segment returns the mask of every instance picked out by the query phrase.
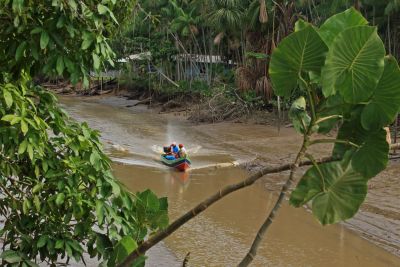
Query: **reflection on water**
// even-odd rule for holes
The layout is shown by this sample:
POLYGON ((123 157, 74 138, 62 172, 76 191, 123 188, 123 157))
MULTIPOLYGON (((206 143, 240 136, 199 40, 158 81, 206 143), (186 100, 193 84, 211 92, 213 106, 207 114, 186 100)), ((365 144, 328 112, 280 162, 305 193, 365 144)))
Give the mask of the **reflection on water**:
MULTIPOLYGON (((168 118, 140 109, 130 110, 94 103, 64 99, 67 108, 74 117, 88 121, 89 125, 102 131, 108 153, 116 162, 113 167, 115 175, 133 192, 140 191, 149 188, 161 196, 169 196, 169 214, 172 221, 215 192, 227 185, 244 179, 248 173, 230 164, 255 156, 246 150, 260 151, 258 142, 244 145, 243 135, 235 136, 226 129, 213 134, 227 135, 226 142, 221 142, 201 133, 186 123, 172 118, 168 118), (202 146, 190 156, 194 163, 191 172, 179 173, 169 169, 159 162, 159 154, 153 151, 153 145, 162 145, 171 141, 182 142, 194 148, 202 146), (240 150, 231 145, 235 140, 239 140, 241 145, 240 150), (119 144, 129 151, 122 151, 111 144, 119 144)), ((274 204, 276 196, 265 188, 266 180, 258 182, 249 188, 233 193, 211 207, 167 238, 162 245, 151 251, 148 266, 181 266, 184 256, 190 251, 190 266, 235 266, 246 253, 259 227, 274 204)), ((378 266, 400 266, 400 259, 361 238, 340 225, 322 227, 306 210, 291 208, 285 201, 260 248, 253 266, 378 266)), ((268 141, 264 146, 263 157, 278 158, 276 150, 271 150, 275 142, 268 141)), ((265 138, 266 136, 259 133, 253 138, 265 138)), ((246 142, 252 138, 247 133, 246 142)), ((215 128, 209 127, 211 133, 215 128)))

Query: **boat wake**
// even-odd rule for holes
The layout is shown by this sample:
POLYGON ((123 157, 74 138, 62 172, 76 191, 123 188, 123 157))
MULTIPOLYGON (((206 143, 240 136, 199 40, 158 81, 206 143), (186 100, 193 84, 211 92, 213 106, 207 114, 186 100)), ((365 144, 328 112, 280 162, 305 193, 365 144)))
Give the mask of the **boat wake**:
MULTIPOLYGON (((109 155, 112 160, 117 163, 128 165, 148 167, 159 169, 170 169, 160 162, 160 156, 163 152, 163 147, 158 145, 152 145, 151 148, 152 153, 146 155, 134 153, 124 147, 124 150, 114 144, 108 152, 112 152, 109 155)), ((187 150, 190 155, 193 155, 194 163, 187 171, 191 172, 199 170, 212 169, 219 169, 223 168, 236 167, 240 165, 254 160, 250 158, 246 159, 241 159, 229 161, 229 159, 225 157, 226 162, 211 163, 209 162, 214 160, 217 161, 222 159, 219 157, 215 159, 208 157, 210 156, 205 157, 200 155, 195 156, 202 150, 202 146, 198 145, 193 147, 189 147, 187 150)))

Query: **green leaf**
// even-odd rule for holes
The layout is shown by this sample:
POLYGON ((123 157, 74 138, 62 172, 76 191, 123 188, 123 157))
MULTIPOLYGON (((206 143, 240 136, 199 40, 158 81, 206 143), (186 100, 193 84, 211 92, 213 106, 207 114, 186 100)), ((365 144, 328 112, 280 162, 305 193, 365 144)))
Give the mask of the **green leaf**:
POLYGON ((104 205, 103 201, 97 200, 96 203, 96 213, 98 221, 98 224, 101 225, 103 223, 104 219, 104 205))
POLYGON ((94 40, 93 34, 91 33, 87 33, 86 31, 83 35, 83 39, 82 43, 81 48, 84 50, 88 49, 93 42, 94 40))
POLYGON ((93 63, 94 69, 97 70, 100 68, 100 59, 97 54, 93 53, 92 52, 93 63))
POLYGON ((68 257, 72 258, 74 256, 73 253, 71 246, 67 243, 69 242, 65 242, 65 249, 67 253, 68 257))
POLYGON ((121 191, 121 189, 119 185, 113 180, 109 180, 109 182, 112 187, 112 192, 115 197, 119 196, 121 191))
POLYGON ((347 159, 339 162, 326 163, 311 167, 304 175, 294 191, 292 193, 290 199, 290 204, 298 208, 311 200, 313 213, 323 225, 336 223, 353 217, 364 200, 367 193, 367 180, 358 173, 353 170, 347 159))
POLYGON ((3 116, 1 120, 11 122, 14 118, 18 117, 17 116, 13 114, 10 114, 3 116))
POLYGON ((58 75, 62 75, 65 67, 63 58, 62 56, 58 56, 56 66, 57 71, 58 75))
POLYGON ((17 251, 7 250, 8 251, 4 251, 0 256, 0 258, 1 258, 8 263, 18 263, 22 261, 22 259, 21 255, 17 251))
POLYGON ((165 211, 169 210, 168 209, 168 198, 166 197, 161 197, 163 198, 159 198, 160 206, 160 210, 165 211))
POLYGON ((34 46, 31 46, 31 54, 35 60, 39 60, 39 56, 38 47, 36 45, 32 45, 34 46))
POLYGON ((23 212, 24 214, 28 214, 30 210, 31 206, 31 203, 29 199, 25 198, 23 202, 23 212))
MULTIPOLYGON (((343 113, 348 109, 350 105, 345 103, 342 96, 338 94, 337 94, 327 98, 325 102, 321 104, 321 106, 317 113, 318 119, 328 118, 332 116, 338 115, 343 116, 343 113)), ((337 118, 331 118, 323 121, 318 124, 318 132, 321 133, 326 134, 330 132, 335 125, 337 125, 341 118, 335 117, 337 118)))
POLYGON ((36 248, 40 248, 45 246, 48 240, 49 239, 47 235, 42 235, 39 239, 36 245, 38 247, 36 248))
POLYGON ((157 217, 156 221, 158 228, 159 226, 161 230, 162 229, 166 228, 169 224, 169 220, 168 213, 165 211, 161 212, 157 217))
POLYGON ((26 46, 27 42, 25 41, 23 41, 18 47, 16 50, 15 58, 17 62, 21 59, 24 53, 26 46))
POLYGON ((101 4, 98 4, 97 7, 99 14, 103 15, 104 14, 109 10, 107 7, 101 4))
POLYGON ((357 26, 345 30, 337 36, 327 56, 325 65, 322 71, 322 82, 323 92, 326 97, 333 95, 338 91, 344 98, 345 102, 356 104, 368 100, 377 84, 381 76, 383 71, 385 50, 382 41, 379 37, 375 27, 365 26, 357 26))
POLYGON ((307 22, 302 19, 298 19, 295 24, 295 32, 301 31, 302 30, 310 26, 313 26, 308 22, 307 22))
POLYGON ((117 21, 116 17, 115 17, 113 12, 109 10, 109 14, 110 16, 117 25, 119 25, 118 21, 117 21))
MULTIPOLYGON (((4 89, 3 91, 3 95, 6 103, 6 105, 9 109, 12 106, 13 102, 13 98, 11 94, 8 90, 4 89)), ((16 116, 14 115, 7 115, 3 117, 2 120, 9 121, 5 119, 5 118, 9 118, 6 116, 16 116)), ((12 120, 8 120, 10 121, 12 120)))
POLYGON ((367 25, 368 21, 361 15, 361 13, 356 10, 353 7, 343 12, 337 14, 327 19, 324 23, 320 28, 318 32, 325 43, 329 47, 331 47, 335 38, 343 31, 351 27, 358 26, 367 25))
POLYGON ((106 235, 101 234, 97 234, 96 242, 97 250, 102 254, 107 250, 113 247, 113 246, 109 239, 106 235))
POLYGON ((157 197, 152 191, 148 190, 145 191, 140 194, 141 201, 142 200, 144 203, 146 208, 153 211, 158 211, 160 206, 160 203, 157 197))
POLYGON ((27 150, 29 157, 31 160, 32 162, 34 158, 34 155, 33 148, 31 144, 28 144, 27 146, 27 150))
POLYGON ((27 121, 21 120, 21 130, 24 135, 26 135, 27 131, 28 133, 29 128, 27 123, 25 122, 27 121))
POLYGON ((41 49, 45 49, 47 46, 49 42, 49 36, 47 32, 46 31, 42 31, 40 41, 40 45, 41 49))
POLYGON ((138 247, 136 242, 133 238, 129 236, 125 236, 118 242, 114 251, 116 262, 116 263, 120 263, 132 252, 138 247))
POLYGON ((379 173, 386 168, 388 162, 389 146, 386 140, 386 130, 381 129, 376 132, 370 134, 366 137, 364 142, 360 148, 354 154, 352 162, 353 168, 367 178, 371 178, 375 176, 379 173))
POLYGON ((40 27, 36 27, 29 33, 33 35, 34 34, 36 34, 42 32, 42 28, 40 27))
POLYGON ((67 241, 68 245, 76 251, 80 253, 82 253, 83 250, 79 243, 75 240, 71 241, 67 241))
POLYGON ((55 247, 57 249, 63 249, 64 247, 64 240, 60 239, 59 238, 56 242, 55 247))
POLYGON ((65 199, 65 194, 63 193, 58 193, 56 198, 56 202, 55 200, 57 206, 59 206, 63 204, 65 199))
POLYGON ((367 131, 361 126, 360 117, 360 112, 356 111, 351 119, 344 122, 339 130, 337 139, 343 140, 347 140, 358 145, 359 149, 353 146, 342 144, 335 144, 333 152, 333 156, 343 157, 346 152, 347 151, 351 150, 355 152, 352 159, 353 168, 367 178, 371 178, 381 171, 387 166, 389 146, 386 140, 386 130, 380 129, 373 131, 367 131))
POLYGON ((385 64, 384 71, 381 78, 378 83, 371 100, 367 105, 362 112, 361 119, 362 126, 367 130, 380 128, 388 125, 393 122, 400 108, 400 70, 395 58, 391 56, 385 58, 385 64))
POLYGON ((18 13, 20 15, 22 12, 24 4, 24 1, 22 0, 16 0, 12 1, 12 9, 14 13, 18 13))
POLYGON ((64 16, 60 16, 57 22, 56 26, 58 29, 62 28, 65 24, 65 18, 64 16))
POLYGON ((273 52, 270 64, 269 71, 275 94, 282 96, 290 96, 293 90, 297 88, 299 75, 312 71, 316 73, 320 73, 322 67, 325 59, 325 53, 329 50, 312 26, 308 26, 302 30, 291 34, 283 40, 273 52))
POLYGON ((22 154, 26 151, 28 143, 26 139, 23 139, 25 140, 21 142, 18 149, 18 154, 20 155, 22 154))
POLYGON ((41 208, 41 203, 38 196, 36 195, 35 195, 33 200, 34 204, 35 207, 37 212, 40 212, 41 208))
POLYGON ((75 70, 75 66, 74 64, 69 58, 65 57, 64 56, 64 61, 65 65, 70 73, 74 72, 75 70))

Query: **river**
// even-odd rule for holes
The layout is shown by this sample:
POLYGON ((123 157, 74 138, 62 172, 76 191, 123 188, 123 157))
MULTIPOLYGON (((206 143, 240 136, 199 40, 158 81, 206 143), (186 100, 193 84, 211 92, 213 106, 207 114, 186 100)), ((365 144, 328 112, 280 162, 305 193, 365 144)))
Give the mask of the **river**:
MULTIPOLYGON (((274 164, 285 162, 294 156, 298 148, 300 140, 293 133, 293 128, 283 128, 279 134, 276 128, 267 126, 226 123, 215 125, 193 125, 180 117, 171 115, 161 115, 142 106, 125 108, 135 102, 116 97, 94 98, 61 97, 61 102, 70 115, 80 121, 87 121, 90 126, 101 131, 105 149, 114 162, 113 167, 115 176, 134 192, 149 188, 160 196, 167 196, 169 201, 169 215, 171 221, 224 186, 244 179, 249 173, 234 165, 258 158, 274 164), (187 173, 179 173, 169 169, 159 163, 157 152, 163 144, 167 144, 173 141, 184 143, 189 151, 193 164, 192 170, 187 173)), ((285 174, 266 176, 250 187, 228 196, 185 225, 149 252, 149 259, 146 266, 181 266, 184 256, 190 251, 189 266, 235 266, 246 253, 256 233, 272 206, 285 174)), ((355 232, 353 229, 363 227, 356 223, 321 226, 305 208, 295 209, 285 202, 266 235, 252 266, 400 266, 400 258, 396 256, 398 231, 391 237, 395 242, 390 246, 393 250, 375 244, 366 239, 369 235, 364 231, 355 232)), ((388 230, 397 231, 398 222, 388 230)))

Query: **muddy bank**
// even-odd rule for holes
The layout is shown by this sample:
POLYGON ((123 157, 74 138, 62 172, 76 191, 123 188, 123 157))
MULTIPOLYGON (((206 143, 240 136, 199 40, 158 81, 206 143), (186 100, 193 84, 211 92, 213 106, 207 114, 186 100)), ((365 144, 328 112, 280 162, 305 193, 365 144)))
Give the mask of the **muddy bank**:
POLYGON ((236 122, 241 122, 250 121, 254 123, 271 125, 277 123, 277 115, 272 112, 274 110, 272 104, 265 103, 260 97, 247 97, 235 89, 222 87, 224 88, 213 88, 206 95, 204 92, 188 91, 168 92, 152 90, 145 90, 142 88, 132 88, 119 91, 118 95, 122 96, 129 100, 135 100, 134 106, 141 105, 145 105, 162 113, 168 113, 185 112, 189 121, 196 123, 213 123, 225 121, 236 122))
MULTIPOLYGON (((184 114, 176 113, 161 115, 145 106, 132 106, 137 102, 115 97, 101 97, 99 98, 80 98, 65 100, 66 107, 76 118, 88 121, 91 126, 102 131, 107 150, 111 157, 117 161, 126 163, 115 165, 116 175, 133 191, 150 188, 159 194, 168 196, 170 200, 170 215, 173 219, 225 185, 244 179, 249 173, 237 168, 210 168, 214 163, 249 162, 255 159, 269 165, 285 163, 293 159, 300 145, 301 139, 291 128, 282 127, 279 134, 276 127, 239 123, 202 124, 194 125, 186 120, 184 114), (189 177, 181 177, 159 165, 156 158, 150 153, 152 145, 171 141, 172 137, 194 147, 202 146, 198 153, 193 154, 194 167, 189 177), (114 146, 118 144, 125 148, 126 152, 120 151, 114 146)), ((399 169, 398 162, 393 162, 383 174, 373 179, 367 201, 362 210, 355 218, 342 225, 321 227, 311 215, 303 209, 295 209, 285 204, 271 230, 267 235, 254 266, 399 266, 400 260, 392 254, 399 256, 399 220, 397 216, 399 209, 398 199, 399 185, 396 173, 399 169), (360 235, 392 253, 391 254, 360 238, 360 235), (349 227, 356 231, 348 231, 349 227)), ((286 176, 283 174, 267 176, 253 186, 222 201, 178 231, 165 241, 165 245, 178 259, 182 259, 190 250, 192 266, 231 266, 236 264, 249 246, 255 233, 271 206, 286 176)), ((314 151, 322 155, 328 151, 328 146, 316 146, 314 151)), ((156 256, 154 260, 162 267, 162 256, 156 256)))

